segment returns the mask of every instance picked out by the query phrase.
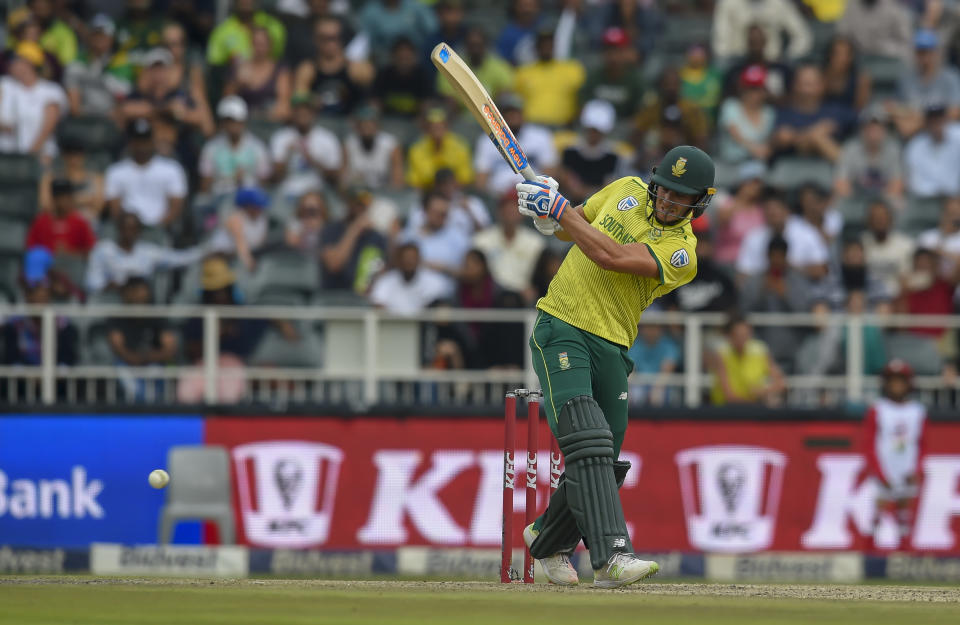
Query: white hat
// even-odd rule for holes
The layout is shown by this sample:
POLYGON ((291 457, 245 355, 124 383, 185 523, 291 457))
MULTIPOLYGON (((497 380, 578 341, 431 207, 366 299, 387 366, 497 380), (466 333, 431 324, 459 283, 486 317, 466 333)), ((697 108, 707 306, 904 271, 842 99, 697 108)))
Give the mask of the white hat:
POLYGON ((613 130, 616 120, 616 114, 613 106, 609 101, 595 99, 586 103, 583 108, 580 119, 581 126, 585 128, 592 128, 606 134, 613 130))
POLYGON ((222 98, 217 107, 217 116, 221 118, 232 119, 238 121, 244 121, 247 119, 248 111, 246 103, 240 96, 233 95, 222 98))
POLYGON ((171 52, 164 48, 156 47, 144 54, 142 58, 142 65, 145 67, 151 67, 155 65, 161 65, 168 66, 173 64, 174 60, 171 52))

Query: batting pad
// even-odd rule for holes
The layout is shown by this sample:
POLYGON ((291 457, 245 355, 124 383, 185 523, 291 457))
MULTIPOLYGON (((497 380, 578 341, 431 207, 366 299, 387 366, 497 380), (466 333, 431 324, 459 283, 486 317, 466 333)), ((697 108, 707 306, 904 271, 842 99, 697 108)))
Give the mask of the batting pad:
POLYGON ((566 490, 568 506, 582 534, 591 546, 590 553, 592 567, 596 570, 604 567, 613 551, 633 552, 627 531, 613 468, 614 460, 613 436, 600 408, 591 396, 581 395, 571 399, 562 407, 558 416, 558 441, 566 462, 566 490))

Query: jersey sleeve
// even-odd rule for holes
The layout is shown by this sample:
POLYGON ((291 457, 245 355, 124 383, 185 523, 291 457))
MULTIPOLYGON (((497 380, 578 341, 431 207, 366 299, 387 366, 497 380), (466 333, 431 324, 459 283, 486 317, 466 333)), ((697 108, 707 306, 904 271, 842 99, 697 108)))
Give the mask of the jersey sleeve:
POLYGON ((666 237, 646 244, 659 267, 659 281, 663 288, 660 292, 661 295, 671 291, 691 281, 696 275, 697 261, 695 251, 695 240, 691 237, 666 237))

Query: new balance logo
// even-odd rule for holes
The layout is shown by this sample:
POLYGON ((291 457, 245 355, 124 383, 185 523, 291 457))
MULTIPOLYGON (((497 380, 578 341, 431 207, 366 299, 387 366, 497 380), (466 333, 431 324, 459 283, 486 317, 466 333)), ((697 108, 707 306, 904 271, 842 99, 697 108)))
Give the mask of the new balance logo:
POLYGON ((628 393, 626 392, 622 392, 618 397, 619 400, 627 400, 628 396, 628 393))
POLYGON ((612 547, 615 548, 621 548, 625 547, 625 538, 618 538, 613 540, 612 547))

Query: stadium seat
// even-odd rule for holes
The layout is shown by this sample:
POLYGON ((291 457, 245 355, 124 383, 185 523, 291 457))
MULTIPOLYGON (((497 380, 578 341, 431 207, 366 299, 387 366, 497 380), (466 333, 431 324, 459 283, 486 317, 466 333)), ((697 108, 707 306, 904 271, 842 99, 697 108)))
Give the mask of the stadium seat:
POLYGON ((292 342, 283 337, 277 329, 272 327, 267 330, 249 359, 249 364, 253 366, 270 367, 313 368, 321 366, 321 356, 323 348, 319 339, 306 322, 294 322, 299 332, 299 340, 292 342))
POLYGON ((380 122, 381 129, 395 136, 403 149, 407 148, 417 139, 420 134, 420 130, 416 122, 411 119, 399 117, 384 116, 380 122))
POLYGON ((664 20, 665 30, 661 34, 656 45, 657 49, 669 56, 675 58, 683 55, 692 46, 698 44, 709 47, 711 40, 712 20, 710 15, 692 15, 688 16, 673 15, 664 20))
POLYGON ((247 123, 248 130, 262 141, 269 147, 271 137, 275 132, 284 126, 284 123, 262 119, 250 119, 247 123))
POLYGON ((942 198, 936 197, 925 198, 913 196, 907 198, 904 210, 900 213, 897 227, 908 234, 914 235, 937 226, 939 222, 943 204, 942 198))
POLYGON ((899 358, 909 363, 918 375, 938 375, 942 372, 943 361, 942 357, 938 351, 935 340, 931 337, 904 331, 888 333, 885 338, 886 353, 892 358, 899 358))
POLYGON ((36 158, 31 155, 8 153, 0 153, 0 186, 5 192, 13 188, 31 188, 36 191, 41 175, 41 168, 36 158))
POLYGON ((108 152, 115 155, 122 145, 122 138, 119 130, 110 119, 94 116, 72 116, 62 120, 56 130, 57 142, 67 142, 81 145, 89 152, 108 152))
POLYGON ((74 255, 66 254, 56 254, 54 257, 53 268, 68 278, 78 288, 83 289, 86 273, 87 263, 85 260, 74 255))
POLYGON ((163 545, 171 543, 174 525, 181 520, 211 520, 217 525, 221 544, 235 544, 234 512, 232 504, 229 459, 226 449, 220 446, 180 445, 171 448, 168 454, 167 471, 174 476, 190 476, 189 479, 172 479, 166 490, 166 502, 160 513, 158 533, 158 543, 163 545))
POLYGON ((39 201, 36 183, 31 187, 12 188, 4 187, 0 204, 0 219, 7 219, 21 221, 27 223, 32 222, 38 212, 39 201))
POLYGON ((259 261, 251 285, 252 300, 259 304, 269 297, 275 298, 290 294, 299 295, 303 304, 308 297, 320 287, 319 267, 318 262, 296 251, 283 250, 263 255, 259 261))
POLYGON ((787 190, 794 190, 807 182, 831 181, 833 177, 833 169, 831 164, 823 159, 804 157, 783 157, 777 160, 768 177, 768 182, 775 187, 787 190))
POLYGON ((0 220, 0 254, 18 256, 23 253, 28 228, 27 224, 18 221, 0 220))
POLYGON ((872 55, 862 55, 861 62, 862 68, 870 74, 872 81, 872 90, 874 98, 892 95, 896 93, 898 82, 906 69, 902 59, 872 55))
POLYGON ((319 115, 316 120, 316 124, 332 132, 342 139, 351 131, 351 126, 349 122, 346 118, 340 116, 326 115, 319 115))

